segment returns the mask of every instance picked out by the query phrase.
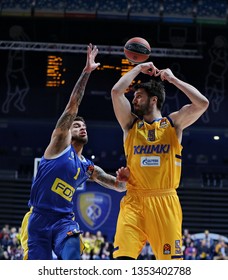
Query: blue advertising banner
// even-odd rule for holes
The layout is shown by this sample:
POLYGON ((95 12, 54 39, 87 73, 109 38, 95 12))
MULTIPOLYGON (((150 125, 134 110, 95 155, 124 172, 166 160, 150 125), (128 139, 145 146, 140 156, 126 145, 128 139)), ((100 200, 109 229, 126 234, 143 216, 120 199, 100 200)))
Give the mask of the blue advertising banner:
POLYGON ((116 224, 119 210, 120 200, 124 196, 125 192, 121 193, 111 190, 105 188, 101 186, 94 182, 88 181, 81 190, 77 190, 76 197, 76 207, 75 211, 76 219, 78 222, 82 231, 84 232, 88 231, 93 234, 96 234, 97 231, 101 231, 103 235, 107 238, 107 241, 112 242, 115 234, 116 224))

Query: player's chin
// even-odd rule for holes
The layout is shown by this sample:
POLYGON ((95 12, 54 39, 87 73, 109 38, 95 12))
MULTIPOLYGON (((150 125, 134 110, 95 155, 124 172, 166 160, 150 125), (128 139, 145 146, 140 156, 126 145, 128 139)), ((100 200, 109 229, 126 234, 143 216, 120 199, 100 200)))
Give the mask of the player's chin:
POLYGON ((134 113, 137 113, 139 111, 139 107, 137 106, 132 107, 134 108, 134 113))
POLYGON ((82 145, 87 144, 88 140, 88 136, 86 135, 84 136, 78 136, 75 138, 73 139, 79 144, 84 144, 82 145))
POLYGON ((143 114, 142 110, 139 109, 139 107, 134 107, 134 113, 138 116, 143 116, 143 114))
POLYGON ((88 142, 88 136, 87 135, 82 137, 81 138, 82 142, 85 144, 89 143, 88 142))

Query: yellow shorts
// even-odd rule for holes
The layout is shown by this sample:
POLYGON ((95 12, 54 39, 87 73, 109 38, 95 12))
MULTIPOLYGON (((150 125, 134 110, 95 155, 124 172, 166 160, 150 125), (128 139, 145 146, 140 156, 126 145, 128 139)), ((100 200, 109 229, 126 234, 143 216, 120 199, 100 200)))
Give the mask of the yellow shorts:
POLYGON ((31 210, 27 212, 24 216, 21 226, 21 244, 23 251, 23 259, 26 260, 28 259, 28 243, 27 245, 28 237, 28 229, 27 231, 28 225, 28 221, 30 216, 32 212, 32 208, 31 210))
POLYGON ((148 241, 157 260, 183 259, 182 244, 182 211, 179 199, 175 190, 158 190, 156 191, 138 192, 128 191, 121 201, 120 206, 120 210, 118 218, 115 238, 114 243, 114 248, 113 257, 116 258, 122 256, 126 256, 137 259, 144 245, 148 241))

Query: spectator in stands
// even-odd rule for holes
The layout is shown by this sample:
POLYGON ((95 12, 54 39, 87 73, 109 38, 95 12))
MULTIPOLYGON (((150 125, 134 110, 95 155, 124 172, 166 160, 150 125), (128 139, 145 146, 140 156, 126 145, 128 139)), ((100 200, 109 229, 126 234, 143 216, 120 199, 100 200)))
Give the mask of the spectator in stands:
POLYGON ((189 229, 185 228, 183 231, 182 240, 184 241, 188 236, 189 238, 190 231, 189 233, 189 229))
POLYGON ((110 260, 111 256, 110 247, 110 243, 106 241, 105 243, 101 244, 100 255, 100 259, 103 260, 110 260))
POLYGON ((10 234, 9 233, 5 233, 2 238, 1 240, 1 244, 5 252, 6 250, 7 252, 7 247, 8 247, 11 241, 10 236, 10 234))
POLYGON ((185 244, 187 244, 185 249, 184 252, 184 259, 187 260, 195 260, 196 258, 197 253, 197 249, 194 243, 195 242, 190 240, 190 241, 189 245, 188 243, 185 244))
POLYGON ((215 244, 213 238, 211 238, 209 230, 205 230, 204 233, 205 237, 204 237, 206 241, 208 247, 210 251, 210 258, 212 259, 214 254, 215 244))
POLYGON ((193 240, 190 233, 188 229, 184 229, 183 231, 182 240, 182 250, 185 257, 185 251, 187 247, 189 247, 191 242, 193 242, 193 240))
POLYGON ((94 239, 94 244, 93 255, 93 259, 100 259, 101 252, 101 248, 102 246, 105 242, 105 238, 103 236, 101 231, 97 231, 95 236, 94 239))
POLYGON ((0 260, 7 260, 8 258, 8 254, 4 249, 0 243, 0 260))
POLYGON ((14 260, 22 260, 23 258, 23 250, 21 246, 20 242, 17 237, 18 236, 13 236, 15 237, 12 237, 8 245, 7 250, 9 257, 9 259, 14 260))
POLYGON ((206 240, 208 248, 209 247, 210 248, 214 246, 214 240, 210 237, 210 233, 209 230, 205 230, 204 233, 204 239, 206 240))
POLYGON ((14 239, 12 238, 17 237, 18 231, 17 233, 17 228, 15 227, 11 227, 10 232, 10 238, 14 239))
POLYGON ((216 260, 228 260, 228 246, 225 242, 222 237, 220 237, 216 245, 215 246, 215 251, 213 259, 216 260))
POLYGON ((12 260, 16 259, 18 260, 22 259, 22 253, 21 245, 20 241, 18 237, 19 237, 17 230, 17 228, 15 227, 10 228, 9 224, 3 227, 3 228, 0 232, 0 259, 8 260, 12 260))
POLYGON ((5 234, 10 234, 10 229, 8 224, 6 224, 2 229, 0 232, 0 240, 3 238, 5 234))
POLYGON ((87 231, 82 235, 82 239, 84 247, 81 258, 84 260, 88 260, 92 259, 93 250, 94 246, 94 239, 92 235, 89 231, 87 231))
POLYGON ((199 260, 209 260, 211 259, 210 248, 208 246, 207 241, 206 239, 202 239, 201 241, 200 239, 200 243, 197 249, 197 254, 196 259, 199 260))
POLYGON ((187 248, 189 248, 192 242, 194 243, 194 242, 191 237, 189 233, 189 236, 184 240, 183 244, 182 248, 183 246, 183 250, 184 256, 185 258, 186 253, 187 252, 185 252, 187 248))

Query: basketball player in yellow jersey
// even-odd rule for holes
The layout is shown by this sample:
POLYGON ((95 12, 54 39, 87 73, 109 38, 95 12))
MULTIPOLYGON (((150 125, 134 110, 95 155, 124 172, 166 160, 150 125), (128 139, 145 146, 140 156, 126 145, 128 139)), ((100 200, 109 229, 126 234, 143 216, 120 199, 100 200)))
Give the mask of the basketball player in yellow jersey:
POLYGON ((179 186, 181 171, 181 154, 182 148, 181 143, 183 130, 195 122, 205 111, 209 104, 208 100, 193 86, 175 77, 170 69, 158 70, 151 61, 137 65, 123 76, 114 86, 111 93, 115 115, 123 131, 124 139, 124 148, 127 161, 127 166, 130 170, 130 176, 127 183, 127 192, 121 201, 115 236, 113 255, 115 259, 137 259, 147 240, 150 244, 157 260, 183 259, 182 250, 182 210, 176 190, 179 186), (165 89, 162 81, 166 81, 172 84, 188 97, 189 102, 178 111, 172 113, 166 117, 161 116, 161 111, 165 98, 165 89), (131 104, 125 95, 134 78, 141 73, 147 74, 154 77, 148 82, 135 84, 133 101, 134 113, 131 112, 131 104))

